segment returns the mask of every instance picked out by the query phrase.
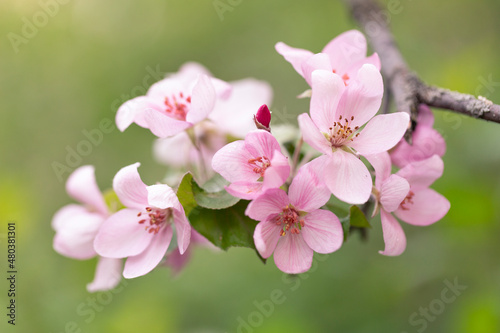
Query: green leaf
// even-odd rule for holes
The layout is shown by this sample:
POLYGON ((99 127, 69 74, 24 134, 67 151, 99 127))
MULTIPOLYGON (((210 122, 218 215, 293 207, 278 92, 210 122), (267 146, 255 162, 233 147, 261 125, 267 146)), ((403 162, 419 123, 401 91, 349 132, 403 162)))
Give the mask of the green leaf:
POLYGON ((371 228, 371 226, 368 221, 365 215, 358 206, 353 205, 350 209, 350 215, 349 213, 350 219, 350 226, 358 228, 371 228))
POLYGON ((110 213, 114 213, 126 207, 122 204, 117 195, 113 189, 106 190, 103 194, 104 199, 110 213))
POLYGON ((224 188, 227 183, 225 180, 221 181, 222 176, 219 178, 215 177, 208 181, 201 188, 193 179, 192 184, 192 190, 196 203, 200 206, 204 208, 213 209, 225 209, 235 205, 240 199, 233 196, 228 193, 224 188))
POLYGON ((235 205, 223 210, 216 210, 199 207, 193 210, 189 216, 190 223, 197 231, 209 240, 215 245, 226 251, 231 246, 240 247, 246 247, 254 249, 253 234, 258 221, 255 221, 244 215, 245 210, 248 204, 247 200, 241 200, 235 205))
POLYGON ((189 216, 192 210, 196 208, 197 204, 193 194, 192 183, 194 182, 192 174, 188 172, 184 176, 178 188, 177 192, 177 196, 180 202, 184 209, 186 216, 189 216))

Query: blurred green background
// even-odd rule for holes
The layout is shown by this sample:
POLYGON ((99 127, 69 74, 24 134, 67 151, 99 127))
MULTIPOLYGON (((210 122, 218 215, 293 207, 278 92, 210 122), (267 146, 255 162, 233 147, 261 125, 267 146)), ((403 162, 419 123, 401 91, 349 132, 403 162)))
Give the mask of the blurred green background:
MULTIPOLYGON (((337 253, 318 257, 311 271, 294 280, 281 273, 271 261, 264 266, 250 249, 231 249, 225 254, 198 249, 182 274, 174 279, 169 269, 159 269, 143 277, 126 281, 112 293, 87 294, 84 286, 93 278, 95 262, 66 259, 53 251, 50 221, 55 211, 71 201, 63 189, 68 172, 59 180, 52 166, 53 162, 65 163, 68 147, 74 149, 85 137, 81 131, 98 128, 101 119, 113 119, 119 103, 143 93, 153 81, 142 86, 149 69, 173 73, 185 61, 201 61, 216 77, 230 81, 252 76, 270 82, 276 94, 271 108, 290 115, 283 119, 295 123, 293 115, 307 111, 308 101, 294 98, 307 87, 304 81, 273 49, 278 40, 317 52, 337 34, 356 27, 340 1, 236 1, 71 0, 54 8, 55 1, 0 1, 0 158, 1 277, 6 275, 6 223, 16 221, 18 242, 17 326, 7 325, 7 279, 0 278, 1 332, 190 332, 195 333, 238 332, 475 332, 500 332, 500 147, 500 125, 435 110, 436 126, 448 142, 444 176, 433 185, 451 201, 451 210, 442 221, 425 228, 403 225, 409 242, 405 253, 397 258, 382 257, 383 241, 378 218, 374 219, 367 243, 354 236, 337 253), (22 36, 24 25, 34 20, 40 26, 14 48, 8 37, 9 32, 22 36), (440 301, 448 282, 468 286, 449 304, 440 301), (231 8, 219 16, 213 4, 222 3, 231 8), (419 311, 430 306, 434 309, 427 318, 419 311), (277 296, 280 304, 268 305, 277 296)), ((500 20, 500 1, 400 0, 401 12, 390 16, 392 28, 407 62, 426 82, 486 97, 500 103, 500 20)), ((140 160, 142 178, 148 185, 162 178, 165 170, 152 159, 153 134, 134 125, 122 134, 117 129, 106 135, 79 164, 94 164, 100 189, 110 188, 113 175, 122 167, 140 160)))

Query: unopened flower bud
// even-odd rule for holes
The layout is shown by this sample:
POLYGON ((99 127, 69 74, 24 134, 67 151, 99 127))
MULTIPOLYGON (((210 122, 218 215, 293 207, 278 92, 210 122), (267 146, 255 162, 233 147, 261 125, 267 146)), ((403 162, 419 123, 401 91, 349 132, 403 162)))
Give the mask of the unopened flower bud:
POLYGON ((262 129, 267 131, 270 132, 271 113, 267 105, 263 104, 258 110, 256 114, 255 116, 254 114, 254 120, 255 124, 258 129, 262 129))

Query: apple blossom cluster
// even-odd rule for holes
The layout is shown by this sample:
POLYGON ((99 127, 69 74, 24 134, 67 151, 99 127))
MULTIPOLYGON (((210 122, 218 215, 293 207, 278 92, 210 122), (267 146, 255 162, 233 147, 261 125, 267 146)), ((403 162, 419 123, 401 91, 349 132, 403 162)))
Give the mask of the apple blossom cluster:
POLYGON ((99 257, 94 279, 87 287, 90 292, 114 288, 122 277, 133 278, 147 274, 158 266, 168 266, 178 273, 186 263, 194 245, 226 249, 231 246, 242 246, 255 249, 264 261, 272 255, 277 268, 286 273, 295 274, 306 272, 311 266, 314 253, 333 253, 341 247, 353 222, 332 204, 335 199, 348 205, 374 206, 372 217, 380 213, 385 248, 380 254, 391 256, 400 255, 406 248, 406 238, 398 219, 411 225, 424 226, 437 222, 448 212, 450 205, 447 199, 429 187, 443 174, 444 140, 433 127, 433 114, 427 106, 421 104, 411 146, 402 137, 411 124, 407 113, 378 114, 384 91, 378 54, 367 56, 366 38, 358 31, 350 30, 336 37, 319 53, 291 47, 281 42, 276 44, 276 49, 308 83, 311 88, 298 97, 310 99, 310 109, 298 116, 298 127, 272 123, 272 115, 267 105, 271 104, 272 90, 267 83, 254 79, 226 82, 216 78, 200 64, 188 63, 151 86, 146 95, 134 98, 121 105, 116 114, 116 125, 122 132, 133 123, 150 131, 157 137, 153 149, 156 160, 168 167, 166 178, 153 185, 145 185, 138 172, 139 163, 125 166, 115 174, 111 189, 102 194, 96 183, 93 166, 82 166, 71 174, 66 183, 67 193, 81 204, 64 205, 53 217, 54 249, 64 256, 82 260, 99 257))

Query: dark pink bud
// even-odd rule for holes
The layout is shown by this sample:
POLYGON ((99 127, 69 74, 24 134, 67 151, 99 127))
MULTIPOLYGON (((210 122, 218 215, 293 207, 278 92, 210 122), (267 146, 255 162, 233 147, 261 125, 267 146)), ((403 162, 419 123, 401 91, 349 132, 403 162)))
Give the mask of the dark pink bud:
POLYGON ((269 131, 270 131, 271 112, 266 104, 263 104, 258 110, 255 116, 254 115, 254 120, 257 127, 257 128, 262 129, 269 131))

